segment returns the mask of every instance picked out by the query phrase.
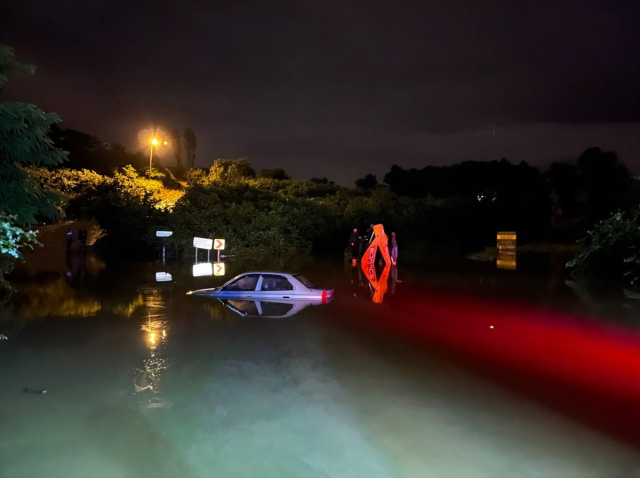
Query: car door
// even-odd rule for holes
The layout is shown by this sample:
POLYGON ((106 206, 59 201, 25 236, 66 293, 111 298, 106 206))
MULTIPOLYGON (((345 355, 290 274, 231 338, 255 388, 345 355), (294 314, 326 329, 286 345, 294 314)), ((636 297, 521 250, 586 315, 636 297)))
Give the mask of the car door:
POLYGON ((261 300, 278 299, 288 299, 296 296, 296 292, 294 286, 285 276, 276 274, 263 274, 260 283, 260 288, 259 295, 261 300))

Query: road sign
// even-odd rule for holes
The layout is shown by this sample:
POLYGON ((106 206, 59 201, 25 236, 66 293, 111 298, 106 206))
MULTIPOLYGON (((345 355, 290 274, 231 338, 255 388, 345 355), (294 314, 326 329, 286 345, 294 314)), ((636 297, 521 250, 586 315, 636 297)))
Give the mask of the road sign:
POLYGON ((156 231, 156 237, 170 237, 173 233, 172 231, 156 231))
POLYGON ((517 233, 509 231, 510 232, 497 232, 497 248, 499 251, 506 250, 515 250, 517 245, 517 233))
POLYGON ((170 273, 162 272, 157 272, 156 275, 156 281, 159 282, 163 282, 172 281, 172 276, 170 273))
POLYGON ((217 276, 224 276, 225 274, 225 264, 223 263, 215 263, 213 264, 214 270, 214 275, 217 276))
POLYGON ((198 249, 202 249, 211 250, 213 247, 213 239, 202 238, 194 237, 193 242, 193 246, 198 249))
POLYGON ((193 271, 193 277, 208 276, 213 275, 213 263, 200 263, 195 265, 194 263, 192 273, 193 271))
POLYGON ((225 239, 215 239, 214 244, 214 249, 217 250, 224 250, 225 248, 225 239))

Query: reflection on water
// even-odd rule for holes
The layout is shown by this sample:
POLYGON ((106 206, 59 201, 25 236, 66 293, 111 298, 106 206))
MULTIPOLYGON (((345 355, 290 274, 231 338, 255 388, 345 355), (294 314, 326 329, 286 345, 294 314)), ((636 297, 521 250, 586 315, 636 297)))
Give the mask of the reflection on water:
POLYGON ((139 396, 138 403, 147 409, 164 409, 172 407, 172 403, 164 397, 160 380, 169 368, 169 359, 165 356, 170 327, 166 310, 171 305, 171 301, 164 298, 160 290, 150 287, 143 289, 144 303, 147 309, 146 318, 140 326, 149 355, 143 359, 142 366, 135 369, 134 388, 135 393, 139 396))
POLYGON ((221 303, 240 316, 248 317, 279 318, 290 317, 297 314, 303 310, 310 306, 323 306, 322 300, 303 300, 305 299, 268 301, 262 300, 244 300, 222 299, 217 299, 221 303))
POLYGON ((375 262, 367 262, 363 261, 361 267, 365 273, 368 281, 371 293, 371 299, 373 303, 380 304, 384 301, 384 296, 388 289, 388 281, 390 272, 392 268, 391 264, 387 263, 381 271, 375 267, 375 262))
POLYGON ((497 257, 496 262, 497 267, 501 269, 516 270, 516 254, 515 250, 513 251, 500 251, 497 257))

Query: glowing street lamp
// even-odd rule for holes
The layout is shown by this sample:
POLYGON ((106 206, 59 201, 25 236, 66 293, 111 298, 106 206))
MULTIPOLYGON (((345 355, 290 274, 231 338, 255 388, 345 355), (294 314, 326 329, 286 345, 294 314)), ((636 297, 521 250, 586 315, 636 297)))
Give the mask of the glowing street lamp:
MULTIPOLYGON (((149 175, 149 179, 151 179, 151 174, 153 155, 153 150, 155 145, 156 147, 160 144, 160 140, 159 140, 155 137, 151 139, 150 152, 150 158, 149 175)), ((168 145, 168 141, 164 140, 162 143, 163 147, 164 146, 168 145)))
POLYGON ((145 146, 148 145, 150 149, 150 157, 149 176, 149 180, 151 177, 152 163, 153 159, 154 147, 157 152, 164 146, 166 146, 170 143, 164 139, 167 135, 160 129, 150 129, 148 130, 143 130, 139 132, 138 136, 140 140, 145 146))

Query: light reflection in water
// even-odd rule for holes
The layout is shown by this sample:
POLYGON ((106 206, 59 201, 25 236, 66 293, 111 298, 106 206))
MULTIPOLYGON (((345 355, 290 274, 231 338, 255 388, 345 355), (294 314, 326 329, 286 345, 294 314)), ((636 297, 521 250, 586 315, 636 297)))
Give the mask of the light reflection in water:
POLYGON ((144 339, 149 355, 143 359, 142 366, 136 369, 134 381, 134 393, 141 395, 138 404, 145 409, 165 409, 171 407, 171 402, 162 396, 161 379, 168 369, 170 365, 168 358, 164 356, 169 334, 169 327, 165 311, 169 304, 161 295, 158 289, 149 289, 143 292, 147 309, 146 319, 141 325, 140 329, 144 335, 144 339))
POLYGON ((515 251, 510 251, 506 252, 500 251, 497 258, 496 263, 497 268, 502 269, 512 270, 516 270, 517 260, 515 251))

